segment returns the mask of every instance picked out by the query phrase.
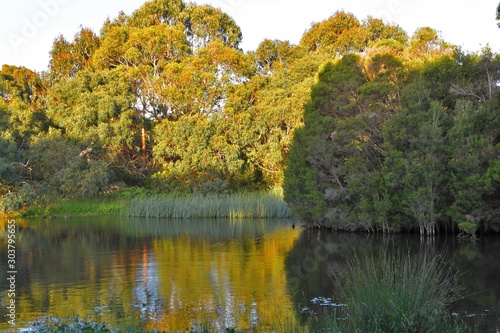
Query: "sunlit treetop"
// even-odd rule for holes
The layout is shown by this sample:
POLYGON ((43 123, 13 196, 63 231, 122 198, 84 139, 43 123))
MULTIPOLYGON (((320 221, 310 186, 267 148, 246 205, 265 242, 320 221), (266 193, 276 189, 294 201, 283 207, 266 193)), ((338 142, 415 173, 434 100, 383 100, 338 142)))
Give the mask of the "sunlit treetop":
POLYGON ((396 25, 385 24, 382 20, 369 17, 361 23, 353 14, 339 11, 327 19, 321 22, 313 24, 311 28, 304 34, 299 44, 310 52, 327 52, 336 55, 342 55, 354 52, 363 52, 369 46, 381 40, 392 40, 405 45, 408 41, 408 37, 405 31, 400 27, 396 25))
POLYGON ((28 103, 35 102, 36 97, 43 93, 45 89, 39 76, 33 71, 24 67, 20 67, 7 65, 3 65, 0 72, 0 98, 7 102, 7 103, 16 99, 23 102, 28 103))
POLYGON ((112 20, 108 19, 102 26, 99 37, 90 29, 82 27, 71 42, 60 36, 55 39, 51 51, 50 68, 52 80, 58 80, 64 77, 73 77, 79 71, 95 64, 101 69, 112 68, 122 65, 136 68, 142 65, 152 66, 154 71, 158 71, 169 61, 180 61, 189 54, 196 53, 212 42, 219 42, 226 46, 237 50, 242 39, 242 34, 240 28, 230 16, 220 10, 208 5, 199 6, 193 3, 187 4, 180 0, 153 0, 146 3, 130 15, 120 12, 116 18, 112 20))
POLYGON ((153 0, 146 3, 140 8, 127 17, 122 11, 116 19, 106 21, 101 30, 101 36, 105 37, 112 28, 118 26, 133 28, 143 28, 162 25, 171 26, 182 26, 183 30, 193 49, 198 49, 203 47, 211 41, 217 40, 233 48, 237 48, 242 39, 242 34, 240 28, 230 16, 218 9, 208 5, 185 4, 182 0, 153 0))
POLYGON ((80 31, 75 36, 73 42, 69 42, 61 35, 54 40, 52 49, 50 52, 50 59, 49 66, 52 79, 57 80, 63 77, 73 77, 76 73, 76 72, 85 68, 90 65, 93 59, 94 53, 100 45, 99 37, 90 29, 81 27, 80 31))

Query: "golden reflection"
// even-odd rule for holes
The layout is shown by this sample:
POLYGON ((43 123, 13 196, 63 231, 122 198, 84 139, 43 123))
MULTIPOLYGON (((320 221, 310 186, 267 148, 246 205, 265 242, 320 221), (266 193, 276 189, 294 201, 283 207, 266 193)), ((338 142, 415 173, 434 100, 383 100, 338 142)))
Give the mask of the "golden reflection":
MULTIPOLYGON (((256 328, 261 331, 271 331, 278 324, 295 319, 291 297, 288 292, 284 262, 300 232, 289 227, 281 225, 266 229, 266 222, 259 221, 248 229, 253 221, 214 223, 212 230, 209 223, 198 228, 182 230, 180 223, 170 225, 166 220, 149 226, 151 230, 140 230, 135 222, 129 226, 120 223, 98 224, 87 220, 85 224, 75 221, 51 221, 50 226, 44 221, 17 224, 23 229, 18 232, 18 274, 16 302, 19 323, 29 323, 44 315, 60 318, 80 318, 86 322, 107 323, 116 328, 135 327, 146 330, 177 331, 200 328, 218 329, 233 328, 245 330, 256 328)), ((1 237, 0 247, 5 253, 7 237, 1 237)), ((1 323, 0 330, 9 328, 1 323)), ((0 302, 7 296, 1 293, 0 302)))
POLYGON ((154 255, 155 269, 143 269, 143 274, 153 274, 140 282, 154 287, 147 294, 154 300, 164 300, 162 305, 148 301, 155 309, 147 309, 154 318, 148 321, 147 330, 177 330, 202 326, 217 328, 236 327, 240 329, 248 329, 256 326, 269 328, 278 322, 283 321, 286 314, 293 316, 291 298, 288 294, 284 262, 285 257, 292 248, 298 233, 287 229, 280 229, 274 233, 263 235, 260 239, 249 237, 210 245, 202 239, 195 240, 184 237, 157 240, 153 244, 152 250, 154 255))

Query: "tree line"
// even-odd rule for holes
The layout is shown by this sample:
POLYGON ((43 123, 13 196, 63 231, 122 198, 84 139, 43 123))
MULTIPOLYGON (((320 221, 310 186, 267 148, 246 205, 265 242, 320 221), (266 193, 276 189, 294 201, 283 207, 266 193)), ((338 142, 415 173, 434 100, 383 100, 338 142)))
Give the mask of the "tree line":
POLYGON ((471 55, 442 40, 433 28, 420 28, 411 36, 397 26, 372 17, 361 20, 342 10, 308 28, 297 45, 278 40, 264 39, 255 51, 245 53, 238 47, 243 37, 237 23, 223 11, 207 5, 188 4, 180 0, 151 0, 129 15, 123 13, 104 22, 98 34, 83 26, 71 41, 59 35, 53 42, 48 72, 36 73, 26 68, 4 65, 0 73, 0 177, 1 211, 17 211, 33 205, 43 205, 57 198, 91 197, 125 186, 142 186, 158 192, 193 193, 223 193, 283 188, 288 204, 309 225, 388 231, 419 228, 424 233, 433 233, 443 226, 466 231, 497 228, 498 210, 498 57, 487 48, 471 55))
POLYGON ((423 43, 414 39, 399 53, 382 48, 373 48, 362 54, 349 54, 322 65, 311 90, 311 100, 305 105, 304 126, 296 130, 291 150, 286 163, 284 189, 286 199, 302 219, 312 226, 386 233, 405 231, 415 231, 423 235, 433 235, 441 231, 460 232, 465 235, 475 235, 476 231, 499 231, 500 225, 500 115, 499 82, 500 58, 487 47, 477 54, 466 54, 434 38, 423 43))

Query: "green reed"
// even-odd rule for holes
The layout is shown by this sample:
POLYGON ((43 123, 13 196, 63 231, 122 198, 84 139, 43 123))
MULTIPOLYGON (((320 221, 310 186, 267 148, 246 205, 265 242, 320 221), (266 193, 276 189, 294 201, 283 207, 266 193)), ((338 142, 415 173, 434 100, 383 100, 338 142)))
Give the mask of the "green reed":
POLYGON ((229 218, 233 219, 252 218, 290 218, 292 214, 285 202, 276 195, 264 193, 238 193, 240 194, 222 195, 203 195, 181 196, 156 195, 152 196, 138 197, 131 200, 128 206, 124 207, 121 213, 127 216, 180 219, 185 218, 229 218))
POLYGON ((450 262, 444 260, 442 256, 421 255, 414 257, 398 253, 390 255, 385 254, 382 260, 371 257, 361 260, 356 257, 333 271, 332 277, 342 298, 347 305, 337 315, 343 320, 336 320, 331 322, 334 327, 333 331, 339 331, 340 326, 344 331, 357 332, 463 332, 463 324, 451 316, 448 311, 453 302, 462 297, 462 288, 457 284, 458 274, 452 270, 450 262))

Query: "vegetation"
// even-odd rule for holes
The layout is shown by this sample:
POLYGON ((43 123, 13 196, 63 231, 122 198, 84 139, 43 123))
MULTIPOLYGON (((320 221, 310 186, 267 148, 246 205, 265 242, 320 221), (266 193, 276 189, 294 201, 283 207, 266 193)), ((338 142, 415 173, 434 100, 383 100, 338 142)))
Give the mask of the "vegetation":
POLYGON ((419 28, 411 37, 398 26, 370 17, 361 21, 352 14, 340 11, 310 27, 296 46, 286 41, 264 39, 255 51, 244 53, 238 48, 243 34, 235 21, 218 8, 175 0, 151 0, 129 15, 123 13, 103 23, 99 33, 83 27, 70 41, 60 35, 54 39, 48 72, 36 73, 24 67, 3 65, 0 74, 0 213, 33 211, 60 201, 98 199, 115 187, 140 187, 163 194, 221 195, 283 188, 287 204, 308 226, 388 232, 413 231, 431 235, 444 229, 473 235, 478 231, 500 231, 499 93, 500 57, 487 48, 471 55, 447 43, 430 27, 419 28))
POLYGON ((144 189, 136 187, 132 187, 120 191, 116 191, 99 195, 95 197, 83 197, 61 199, 52 201, 48 200, 46 204, 34 205, 17 213, 22 217, 36 216, 49 217, 64 217, 68 218, 74 215, 120 214, 124 208, 128 206, 132 198, 139 196, 153 195, 152 193, 144 189))
POLYGON ((346 319, 340 322, 341 331, 358 332, 452 332, 463 331, 458 328, 464 324, 456 322, 447 311, 454 302, 463 296, 461 288, 458 284, 458 273, 453 271, 449 262, 445 262, 439 256, 432 258, 424 254, 412 259, 409 255, 399 254, 385 254, 383 260, 376 260, 372 257, 361 260, 355 257, 345 265, 334 272, 332 278, 336 283, 342 299, 347 306, 339 308, 341 317, 346 319))
POLYGON ((140 217, 167 218, 175 219, 182 218, 228 218, 232 219, 249 218, 287 218, 291 217, 291 212, 285 202, 280 198, 276 196, 267 194, 255 193, 251 194, 221 195, 211 195, 205 196, 197 195, 185 197, 159 195, 132 199, 129 205, 122 210, 122 214, 129 216, 140 217))
POLYGON ((389 232, 416 231, 421 234, 432 235, 442 230, 450 230, 473 236, 478 230, 499 232, 500 228, 500 125, 500 91, 496 83, 500 57, 486 48, 479 54, 464 54, 441 41, 433 31, 420 29, 409 44, 398 51, 387 49, 387 43, 376 45, 363 54, 349 54, 326 63, 320 69, 311 90, 311 100, 305 105, 304 126, 296 130, 286 164, 284 189, 285 199, 297 214, 311 226, 341 229, 389 232))
POLYGON ((98 198, 82 198, 66 200, 56 203, 52 203, 44 207, 33 207, 33 208, 22 212, 22 215, 26 217, 31 216, 39 216, 50 217, 57 216, 70 217, 73 215, 85 215, 108 214, 119 214, 123 207, 128 201, 120 198, 100 197, 98 198))
POLYGON ((18 213, 19 217, 40 216, 47 218, 60 217, 68 218, 77 215, 86 215, 109 214, 136 217, 182 219, 198 219, 227 218, 231 219, 254 218, 258 219, 267 218, 292 218, 292 212, 282 198, 282 194, 277 191, 223 194, 160 194, 137 187, 133 187, 116 192, 101 195, 97 197, 65 199, 43 205, 35 205, 18 213))

